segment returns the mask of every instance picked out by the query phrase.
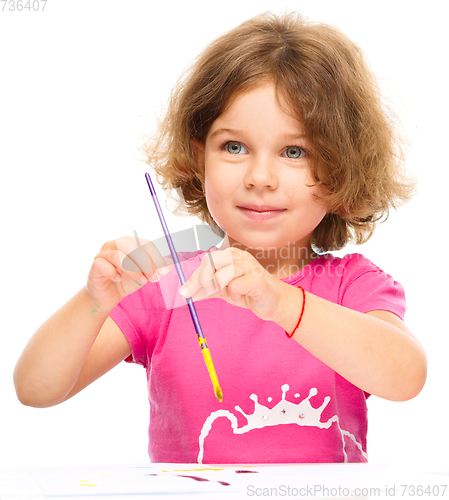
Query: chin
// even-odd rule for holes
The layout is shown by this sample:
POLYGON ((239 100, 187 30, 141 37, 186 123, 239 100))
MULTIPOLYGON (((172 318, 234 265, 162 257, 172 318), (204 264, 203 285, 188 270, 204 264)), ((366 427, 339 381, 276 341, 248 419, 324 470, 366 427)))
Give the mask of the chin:
POLYGON ((246 235, 242 235, 240 238, 237 234, 235 237, 229 234, 228 235, 229 239, 236 242, 240 245, 245 248, 265 250, 272 249, 276 248, 276 249, 288 246, 289 242, 284 241, 284 239, 269 237, 250 238, 246 235))

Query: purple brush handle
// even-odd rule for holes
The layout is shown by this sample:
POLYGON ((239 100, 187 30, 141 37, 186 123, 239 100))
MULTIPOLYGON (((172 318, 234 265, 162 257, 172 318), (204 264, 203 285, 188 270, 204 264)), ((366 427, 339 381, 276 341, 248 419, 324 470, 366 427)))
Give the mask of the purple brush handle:
MULTIPOLYGON (((167 242, 172 256, 179 279, 182 286, 186 282, 185 277, 178 258, 177 253, 175 248, 169 231, 153 185, 149 174, 145 172, 145 176, 161 223, 164 233, 167 242)), ((198 337, 202 339, 201 346, 202 349, 207 348, 206 340, 203 333, 192 298, 187 298, 186 300, 198 337)))

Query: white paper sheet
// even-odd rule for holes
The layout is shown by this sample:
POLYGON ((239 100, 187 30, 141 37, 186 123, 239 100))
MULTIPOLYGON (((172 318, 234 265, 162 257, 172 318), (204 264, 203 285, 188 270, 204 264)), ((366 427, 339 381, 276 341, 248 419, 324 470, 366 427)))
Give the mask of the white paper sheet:
POLYGON ((117 500, 123 498, 156 498, 189 500, 194 498, 221 499, 277 498, 344 499, 362 500, 368 498, 384 499, 401 498, 427 498, 449 500, 449 470, 428 470, 418 467, 414 469, 388 465, 354 464, 328 464, 231 466, 184 464, 149 464, 139 466, 72 467, 36 468, 14 472, 0 471, 0 500, 20 499, 25 498, 34 500, 48 498, 55 500, 94 498, 117 500), (404 485, 410 486, 404 492, 404 485))

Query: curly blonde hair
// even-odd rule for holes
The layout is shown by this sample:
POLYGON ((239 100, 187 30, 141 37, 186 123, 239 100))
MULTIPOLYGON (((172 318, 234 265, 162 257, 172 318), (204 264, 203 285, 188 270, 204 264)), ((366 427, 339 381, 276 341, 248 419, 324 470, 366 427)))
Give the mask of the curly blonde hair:
POLYGON ((204 142, 212 123, 226 108, 235 96, 263 83, 274 83, 278 99, 280 94, 286 110, 302 123, 312 147, 312 173, 330 210, 312 234, 311 244, 317 252, 342 249, 349 241, 360 245, 371 236, 378 221, 388 216, 390 208, 396 208, 413 195, 415 183, 407 177, 403 169, 404 158, 402 145, 392 113, 383 106, 378 84, 359 48, 336 28, 325 24, 306 21, 298 12, 281 14, 265 13, 248 20, 211 43, 193 62, 172 91, 165 115, 160 122, 156 135, 144 144, 146 160, 155 170, 165 191, 181 188, 185 203, 180 200, 177 212, 196 216, 216 230, 220 230, 209 212, 203 190, 204 180, 191 149, 191 139, 204 142))

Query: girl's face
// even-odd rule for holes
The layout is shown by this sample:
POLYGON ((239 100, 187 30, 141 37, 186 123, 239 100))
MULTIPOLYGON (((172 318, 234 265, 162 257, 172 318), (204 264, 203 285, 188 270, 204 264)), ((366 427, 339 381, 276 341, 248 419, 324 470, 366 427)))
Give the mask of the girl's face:
POLYGON ((226 231, 231 245, 238 243, 245 249, 257 249, 280 248, 295 244, 309 248, 311 235, 326 213, 325 205, 314 198, 313 194, 317 188, 309 186, 315 183, 311 172, 309 151, 310 145, 305 137, 302 126, 280 108, 276 100, 274 86, 267 84, 238 95, 227 109, 213 122, 204 144, 194 143, 193 148, 196 152, 200 168, 205 168, 205 186, 207 205, 215 221, 226 231))

